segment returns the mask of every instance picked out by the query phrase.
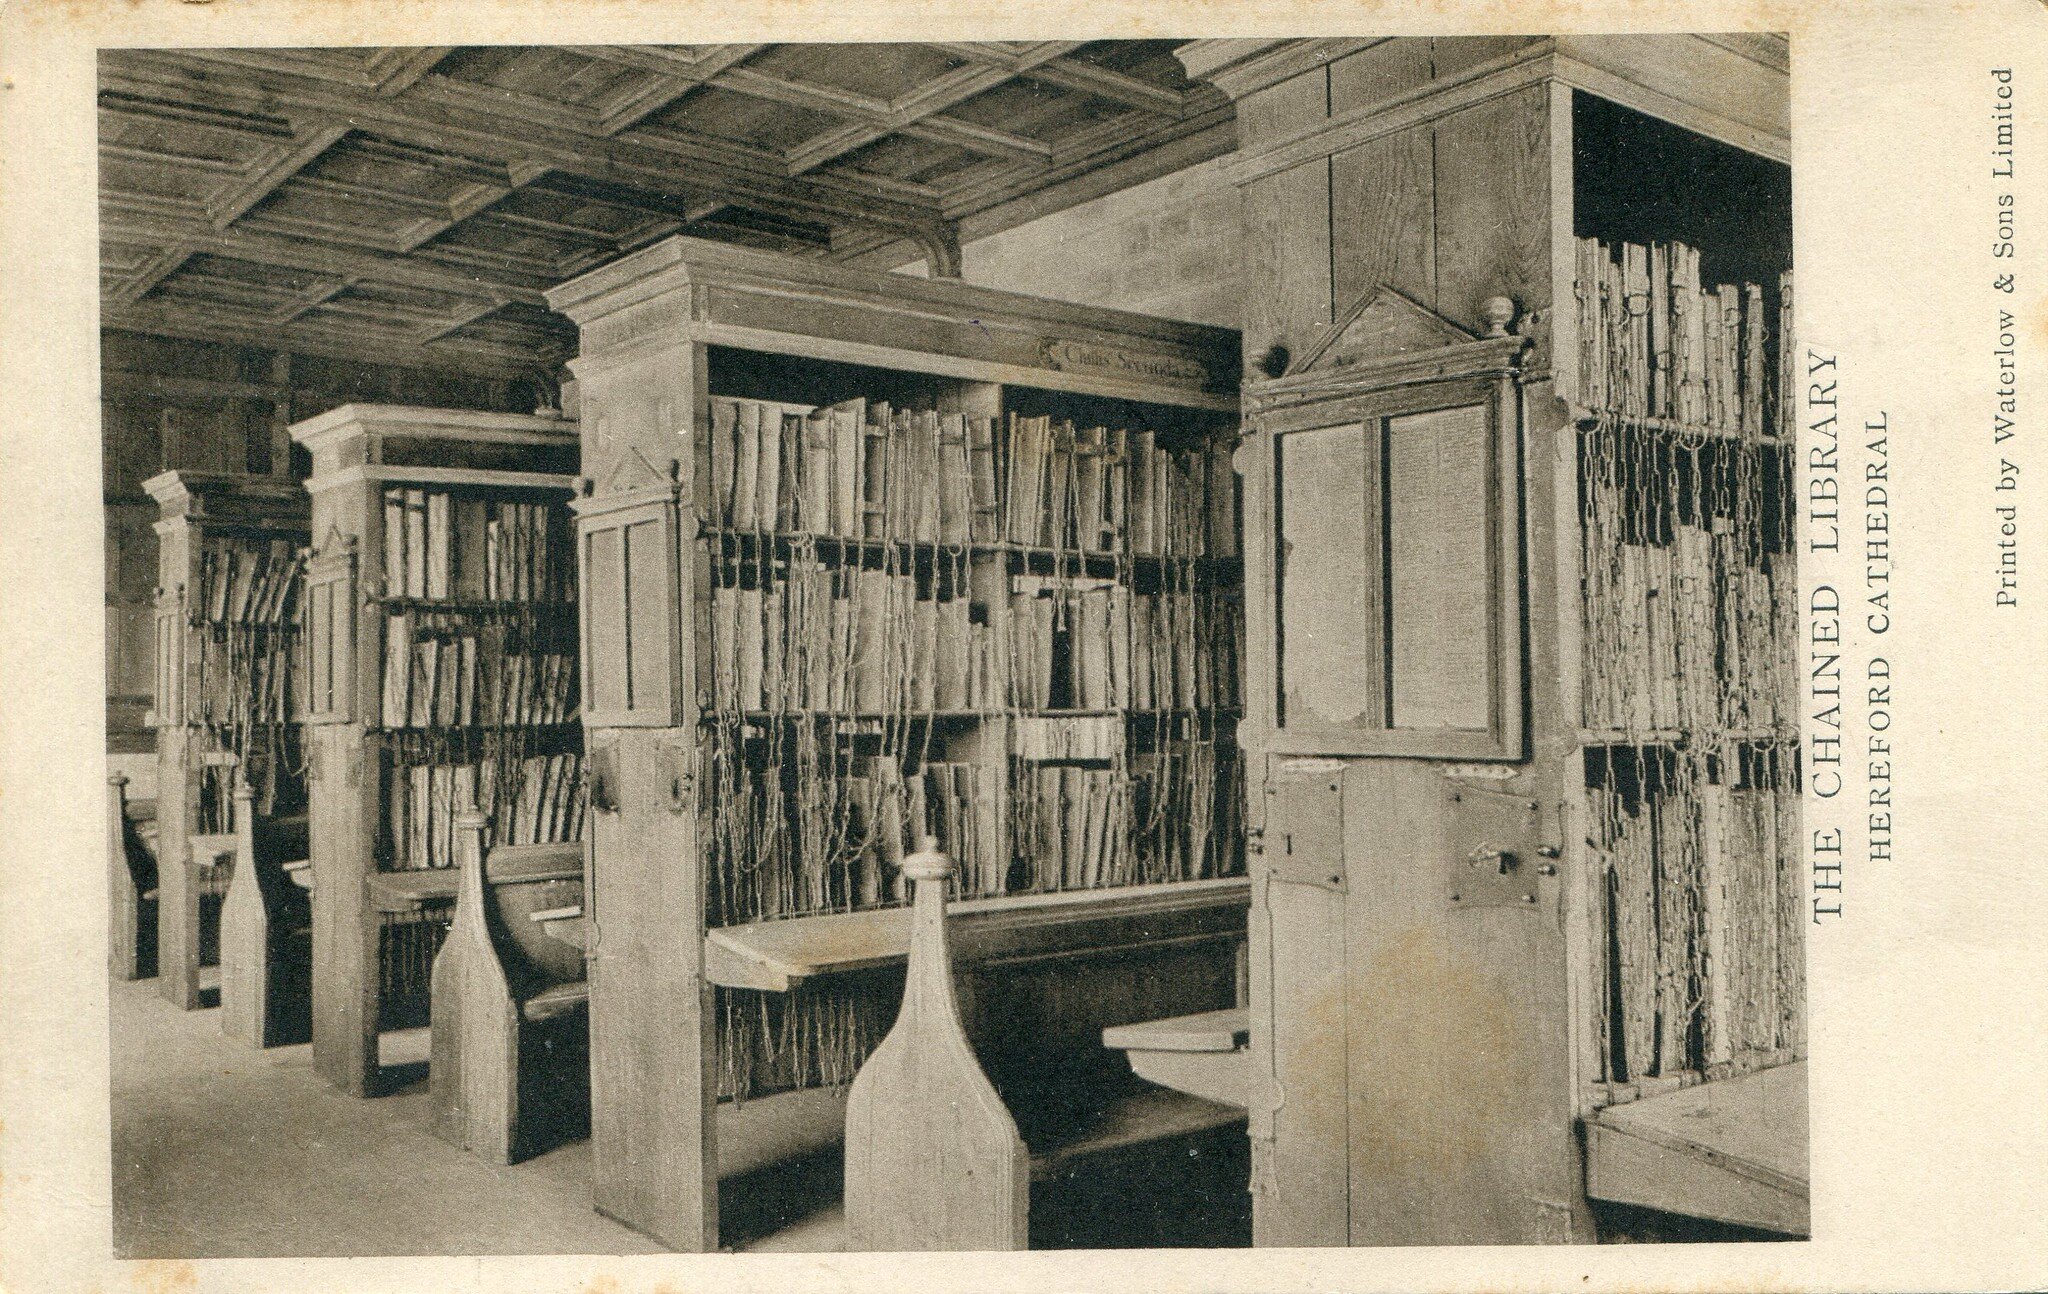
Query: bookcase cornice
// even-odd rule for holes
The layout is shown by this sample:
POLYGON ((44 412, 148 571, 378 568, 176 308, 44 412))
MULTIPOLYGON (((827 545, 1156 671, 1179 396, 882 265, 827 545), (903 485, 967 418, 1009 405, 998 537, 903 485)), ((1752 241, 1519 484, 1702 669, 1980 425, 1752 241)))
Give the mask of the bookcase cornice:
POLYGON ((159 507, 161 520, 207 520, 219 515, 224 519, 261 517, 305 524, 310 505, 305 492, 297 483, 277 478, 241 474, 172 470, 144 480, 143 488, 159 507))
POLYGON ((578 372, 637 353, 660 338, 1175 405, 1226 410, 1235 407, 1239 336, 1231 330, 981 288, 947 280, 929 280, 759 252, 677 236, 551 290, 550 303, 584 328, 584 353, 578 372))

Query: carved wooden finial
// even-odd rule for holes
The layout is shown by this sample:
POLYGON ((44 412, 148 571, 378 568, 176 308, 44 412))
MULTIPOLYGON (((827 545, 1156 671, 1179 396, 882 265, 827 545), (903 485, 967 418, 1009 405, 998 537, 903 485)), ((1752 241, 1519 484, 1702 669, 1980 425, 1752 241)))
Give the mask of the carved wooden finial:
POLYGON ((941 849, 939 840, 932 835, 920 836, 918 851, 904 858, 902 866, 905 875, 914 880, 946 881, 955 871, 955 861, 941 849))
POLYGON ((1508 325, 1515 319, 1516 307, 1514 300, 1504 296, 1496 296, 1487 298, 1482 304, 1481 315, 1486 327, 1486 337, 1503 337, 1508 335, 1508 325))

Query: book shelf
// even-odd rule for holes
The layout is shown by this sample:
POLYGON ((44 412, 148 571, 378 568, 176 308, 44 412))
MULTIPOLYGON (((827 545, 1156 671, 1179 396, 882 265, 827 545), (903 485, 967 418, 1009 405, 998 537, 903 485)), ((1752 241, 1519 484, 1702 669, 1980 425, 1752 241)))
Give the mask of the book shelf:
POLYGON ((1555 440, 1558 588, 1565 721, 1578 724, 1564 770, 1566 867, 1576 879, 1576 1064, 1589 1196, 1803 1235, 1808 1227, 1805 1116, 1807 886, 1802 862, 1799 644, 1802 632, 1795 536, 1798 467, 1789 173, 1774 163, 1579 92, 1572 101, 1575 207, 1570 244, 1560 247, 1559 361, 1571 416, 1555 440))
POLYGON ((1796 646, 1801 633, 1794 517, 1797 476, 1789 185, 1784 168, 1581 93, 1573 101, 1576 197, 1568 307, 1571 426, 1573 489, 1560 492, 1560 568, 1577 653, 1566 701, 1578 711, 1576 776, 1566 778, 1585 841, 1586 987, 1582 1109, 1588 1112, 1679 1087, 1794 1063, 1805 1055, 1804 888, 1798 836, 1801 791, 1796 646), (1624 154, 1641 160, 1641 174, 1624 182, 1602 159, 1624 154))
POLYGON ((425 1023, 432 963, 450 919, 456 888, 456 817, 473 803, 488 817, 486 846, 578 840, 582 833, 582 736, 578 721, 575 559, 567 509, 578 457, 575 423, 550 418, 391 406, 347 405, 292 427, 291 436, 311 453, 312 548, 307 571, 305 732, 311 771, 315 1066, 332 1085, 359 1097, 381 1091, 380 1033, 425 1023))
POLYGON ((599 1208, 683 1250, 716 1247, 722 1166, 759 1158, 720 1129, 731 1109, 822 1108, 816 1141, 836 1140, 843 1085, 895 1016, 907 939, 902 859, 928 831, 962 862, 954 892, 987 932, 974 982, 984 1010, 1030 1010, 1048 1022, 1038 1036, 988 1046, 1071 1054, 1049 1070, 1122 1067, 1099 1043, 1102 1026, 1233 1002, 1245 903, 1235 735, 1240 627, 1234 444, 1235 333, 674 238, 555 290, 550 300, 579 323, 584 474, 579 498, 586 710, 592 776, 591 1001, 596 1198, 599 1208), (1045 970, 1064 958, 1093 971, 1045 970))
POLYGON ((150 718, 158 746, 158 959, 160 991, 186 1011, 202 1006, 201 968, 219 964, 220 912, 234 868, 212 860, 233 850, 236 777, 249 778, 255 812, 269 823, 301 817, 307 808, 302 753, 294 726, 302 549, 309 531, 305 493, 289 480, 234 474, 173 471, 150 478, 143 486, 159 507, 154 696, 150 718))
MULTIPOLYGON (((1777 36, 1571 35, 1192 43, 1176 53, 1239 103, 1240 151, 1225 167, 1243 192, 1248 249, 1244 466, 1249 660, 1243 738, 1254 840, 1249 1035, 1255 1243, 1274 1246, 1587 1242, 1630 1220, 1588 1194, 1616 1189, 1585 1130, 1633 1088, 1626 1033, 1651 1082, 1686 1083, 1782 1058, 1776 1013, 1799 1002, 1799 942, 1777 904, 1792 897, 1772 816, 1797 811, 1793 720, 1778 663, 1792 628, 1779 613, 1792 582, 1781 434, 1772 423, 1778 299, 1791 248, 1786 45, 1777 36), (1605 243, 1619 284, 1606 325, 1579 312, 1579 239, 1605 243), (1610 991, 1619 931, 1627 930, 1628 998, 1610 991), (1649 248, 1697 248, 1698 262, 1667 252, 1659 279, 1649 248)), ((1803 1078, 1791 1072, 1749 1089, 1796 1101, 1803 1078)), ((1697 1180, 1654 1197, 1711 1204, 1697 1180)))
POLYGON ((1788 399, 1792 285, 1788 271, 1769 286, 1701 283, 1701 251, 1681 242, 1617 243, 1580 238, 1576 261, 1580 745, 1598 967, 1594 980, 1598 1048, 1590 1103, 1602 1107, 1683 1085, 1786 1064, 1804 1055, 1804 891, 1800 882, 1796 562, 1792 542, 1795 431, 1788 399))

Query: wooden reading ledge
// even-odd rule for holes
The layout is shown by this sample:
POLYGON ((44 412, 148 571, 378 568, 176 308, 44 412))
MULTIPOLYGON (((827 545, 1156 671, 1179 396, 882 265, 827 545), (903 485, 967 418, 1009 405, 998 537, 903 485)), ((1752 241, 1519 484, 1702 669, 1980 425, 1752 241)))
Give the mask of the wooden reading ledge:
MULTIPOLYGON (((1208 939, 1243 930, 1249 899, 1249 879, 1232 877, 1178 883, 964 900, 947 905, 952 953, 958 963, 1017 961, 1140 945, 1155 948, 1178 939, 1208 939)), ((750 923, 708 930, 705 941, 706 975, 722 986, 782 992, 809 978, 903 963, 911 945, 912 911, 904 907, 750 923)))
POLYGON ((424 870, 373 873, 365 879, 374 911, 386 913, 414 912, 429 906, 453 902, 457 892, 457 868, 436 868, 424 870))
POLYGON ((1103 1030, 1104 1047, 1125 1052, 1134 1073, 1157 1085, 1230 1106, 1239 1114, 1248 1106, 1250 1081, 1249 1008, 1234 1008, 1112 1027, 1103 1030))
POLYGON ((1740 1076, 1704 1083, 1602 1109, 1587 1121, 1587 1194, 1593 1198, 1792 1235, 1810 1235, 1806 1063, 1801 1061, 1740 1076))

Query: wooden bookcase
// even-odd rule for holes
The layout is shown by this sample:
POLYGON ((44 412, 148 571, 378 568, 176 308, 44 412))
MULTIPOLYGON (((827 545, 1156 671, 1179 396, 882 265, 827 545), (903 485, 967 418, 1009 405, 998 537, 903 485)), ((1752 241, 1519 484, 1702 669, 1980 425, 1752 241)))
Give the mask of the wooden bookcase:
MULTIPOLYGON (((1790 247, 1785 42, 1769 35, 1526 36, 1191 42, 1177 56, 1236 100, 1241 146, 1227 167, 1244 195, 1247 247, 1245 432, 1248 818, 1256 839, 1250 961, 1255 1238, 1260 1245, 1502 1244, 1594 1239, 1587 1143, 1629 1080, 1604 1068, 1610 860, 1586 842, 1611 749, 1715 751, 1703 782, 1788 779, 1795 754, 1783 726, 1596 730, 1586 708, 1600 653, 1650 677, 1649 650, 1595 638, 1587 618, 1614 602, 1584 582, 1619 536, 1588 532, 1588 463, 1602 458, 1577 313, 1578 237, 1621 243, 1685 242, 1709 252, 1706 282, 1755 283, 1773 296, 1790 247)), ((1729 443, 1756 466, 1778 453, 1767 435, 1673 420, 1645 441, 1729 443)), ((1711 624, 1686 647, 1705 650, 1717 695, 1731 678, 1778 686, 1767 660, 1721 661, 1711 624)), ((1629 518, 1700 519, 1691 484, 1669 473, 1629 518)), ((1726 529, 1777 583, 1790 582, 1789 554, 1763 555, 1766 508, 1754 507, 1726 529)), ((1774 943, 1770 999, 1801 995, 1796 948, 1761 921, 1774 943)), ((1665 967, 1719 993, 1701 940, 1674 930, 1685 950, 1665 967)), ((1719 865, 1772 878, 1779 862, 1769 845, 1724 853, 1719 865)), ((1770 1094, 1803 1120, 1803 1091, 1781 1083, 1770 1094)), ((1674 1083, 1712 1076, 1692 1063, 1674 1053, 1674 1083)), ((1790 626, 1776 625, 1754 641, 1783 645, 1790 626)), ((1640 886, 1624 921, 1644 922, 1640 886)), ((1694 463, 1738 457, 1684 449, 1694 463)))
POLYGON ((1716 1221, 1802 1235, 1807 1229, 1805 1105, 1807 896, 1801 834, 1800 599, 1794 525, 1797 423, 1789 173, 1774 163, 1593 96, 1574 97, 1574 226, 1569 370, 1573 429, 1559 444, 1576 452, 1576 490, 1560 492, 1559 535, 1576 538, 1576 552, 1559 545, 1561 608, 1577 663, 1565 695, 1577 705, 1580 776, 1564 781, 1582 919, 1580 1047, 1591 1198, 1694 1214, 1716 1221), (1622 185, 1602 163, 1617 154, 1641 159, 1639 172, 1622 185), (1702 1134, 1668 1135, 1687 1126, 1716 1127, 1726 1145, 1702 1134))
POLYGON ((311 772, 314 1052, 317 1072, 342 1091, 364 1097, 380 1091, 379 1036, 385 1029, 425 1023, 431 961, 446 930, 456 889, 454 819, 473 797, 491 817, 491 843, 576 838, 581 826, 581 732, 577 720, 574 558, 567 510, 578 457, 575 423, 541 417, 391 406, 347 405, 291 427, 293 440, 311 452, 312 548, 306 579, 306 743, 311 772))
POLYGON ((156 593, 154 707, 149 717, 158 745, 158 986, 167 1000, 188 1011, 202 1005, 201 967, 218 964, 220 910, 233 867, 212 861, 233 848, 235 778, 249 776, 258 813, 277 819, 306 813, 302 754, 295 729, 298 601, 301 594, 300 551, 308 535, 308 504, 303 490, 288 480, 237 474, 172 471, 150 478, 143 486, 158 505, 159 582, 156 593))
POLYGON ((600 1209, 683 1250, 719 1245, 719 1180, 750 1164, 838 1139, 845 1082, 895 1014, 909 927, 898 863, 924 822, 965 863, 958 884, 969 1013, 1009 1021, 982 1044, 993 1071, 1030 1069, 1028 1052, 1095 1073, 1124 1063, 1099 1042, 1102 1026, 1229 1005, 1236 997, 1244 905, 1234 741, 1239 610, 1235 512, 1236 334, 1221 330, 673 238, 554 290, 550 302, 580 324, 583 478, 576 502, 582 565, 586 733, 592 769, 590 927, 595 1200, 600 1209))

